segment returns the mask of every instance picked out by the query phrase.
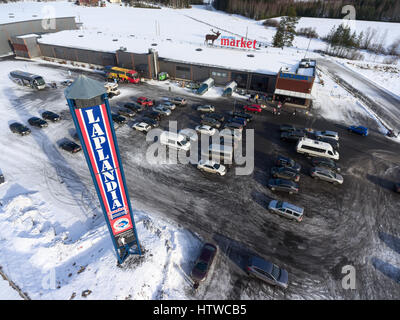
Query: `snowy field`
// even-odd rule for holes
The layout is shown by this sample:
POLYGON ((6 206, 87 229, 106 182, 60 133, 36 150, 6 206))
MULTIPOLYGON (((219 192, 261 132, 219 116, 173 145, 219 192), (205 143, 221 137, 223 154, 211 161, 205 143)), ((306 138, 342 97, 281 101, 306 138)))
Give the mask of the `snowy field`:
MULTIPOLYGON (((22 61, 5 61, 1 63, 0 88, 0 100, 2 107, 0 113, 0 143, 2 150, 0 157, 0 165, 7 182, 0 186, 0 265, 6 275, 33 299, 82 299, 82 291, 91 290, 86 299, 182 299, 187 297, 185 292, 190 286, 185 279, 185 273, 178 267, 183 262, 187 263, 195 259, 201 243, 197 237, 175 225, 159 218, 155 219, 146 212, 136 211, 134 215, 141 243, 146 253, 146 261, 136 258, 129 260, 123 268, 116 267, 116 258, 110 237, 92 185, 83 153, 72 156, 60 150, 56 145, 59 139, 70 136, 72 125, 69 121, 51 124, 44 130, 32 130, 32 134, 26 137, 20 137, 10 132, 8 125, 15 121, 26 123, 29 117, 38 115, 46 108, 62 114, 67 109, 60 89, 52 101, 43 101, 34 94, 30 104, 22 104, 20 98, 32 94, 31 90, 16 86, 8 77, 9 71, 17 69, 44 74, 46 81, 61 81, 69 78, 69 73, 59 70, 45 69, 35 64, 22 61), (17 138, 18 143, 8 143, 17 138)), ((14 295, 5 281, 0 281, 1 298, 13 299, 19 297, 14 295)))

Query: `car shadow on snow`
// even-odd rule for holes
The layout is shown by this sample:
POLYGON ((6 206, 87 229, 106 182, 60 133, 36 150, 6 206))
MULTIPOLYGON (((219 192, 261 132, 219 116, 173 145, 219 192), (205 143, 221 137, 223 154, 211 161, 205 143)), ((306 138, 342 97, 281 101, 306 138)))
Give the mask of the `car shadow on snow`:
POLYGON ((379 271, 391 279, 399 283, 400 283, 400 268, 398 268, 389 263, 386 262, 378 258, 374 257, 372 258, 371 259, 372 265, 373 265, 375 269, 379 271))
POLYGON ((399 254, 400 254, 400 238, 389 234, 384 232, 379 232, 378 235, 381 240, 390 248, 399 254))
MULTIPOLYGON (((58 176, 56 180, 49 176, 51 181, 60 181, 65 187, 70 194, 70 198, 75 200, 76 205, 81 208, 81 211, 86 214, 86 218, 90 221, 91 217, 88 216, 87 209, 93 207, 93 198, 90 192, 82 181, 79 176, 67 161, 63 154, 59 151, 58 146, 56 148, 48 135, 51 135, 52 125, 50 124, 48 128, 45 129, 31 128, 32 132, 30 135, 36 143, 42 150, 44 155, 47 157, 47 161, 42 162, 44 174, 50 175, 54 173, 58 176), (53 167, 54 170, 49 170, 48 164, 53 167)), ((14 107, 15 111, 20 118, 22 123, 26 123, 25 119, 35 116, 26 108, 37 110, 42 108, 41 100, 36 96, 36 92, 29 92, 21 97, 15 96, 11 90, 4 90, 4 94, 8 99, 10 105, 14 107), (38 108, 34 108, 36 103, 38 108)), ((46 88, 43 92, 39 92, 41 98, 47 91, 47 96, 52 96, 46 88)), ((53 188, 48 185, 49 190, 53 188)), ((65 118, 63 121, 67 121, 65 118)))
POLYGON ((388 190, 391 191, 393 191, 394 186, 394 182, 384 178, 378 176, 367 174, 367 179, 378 186, 388 190))
POLYGON ((220 234, 214 234, 213 239, 219 247, 220 254, 224 255, 237 267, 243 272, 245 272, 248 261, 250 257, 254 256, 258 256, 257 253, 247 248, 244 244, 232 239, 220 234))

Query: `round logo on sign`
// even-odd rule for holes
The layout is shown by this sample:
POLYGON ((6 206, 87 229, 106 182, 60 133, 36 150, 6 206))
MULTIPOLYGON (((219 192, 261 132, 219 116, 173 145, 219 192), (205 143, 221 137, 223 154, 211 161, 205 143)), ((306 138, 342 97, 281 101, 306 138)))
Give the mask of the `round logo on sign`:
POLYGON ((120 231, 126 229, 128 226, 129 228, 129 220, 126 218, 122 218, 117 220, 116 221, 113 225, 113 227, 116 231, 120 231))

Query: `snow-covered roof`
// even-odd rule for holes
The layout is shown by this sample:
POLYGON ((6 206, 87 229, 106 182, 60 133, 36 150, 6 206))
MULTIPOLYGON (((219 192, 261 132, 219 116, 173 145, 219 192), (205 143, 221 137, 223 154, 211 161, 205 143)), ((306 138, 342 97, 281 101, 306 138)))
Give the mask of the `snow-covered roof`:
POLYGON ((107 93, 103 83, 92 79, 83 75, 79 75, 77 79, 68 87, 64 90, 66 99, 90 99, 101 95, 107 93))
MULTIPOLYGON (((44 34, 38 41, 39 43, 48 44, 93 50, 107 52, 115 52, 124 46, 127 52, 140 53, 148 53, 149 48, 153 48, 157 51, 160 58, 167 58, 172 60, 193 63, 211 65, 217 67, 248 71, 269 74, 276 74, 282 66, 281 54, 278 50, 271 52, 252 50, 239 50, 230 48, 212 47, 198 44, 170 41, 172 40, 162 39, 157 40, 124 35, 119 36, 86 30, 68 30, 55 33, 44 34)), ((285 59, 286 64, 288 59, 295 65, 298 61, 294 55, 293 58, 285 59)))

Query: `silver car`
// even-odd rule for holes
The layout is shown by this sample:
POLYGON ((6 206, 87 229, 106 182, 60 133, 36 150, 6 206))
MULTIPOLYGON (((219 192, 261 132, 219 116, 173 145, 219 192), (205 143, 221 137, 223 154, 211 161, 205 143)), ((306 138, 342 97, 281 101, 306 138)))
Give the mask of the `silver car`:
POLYGON ((315 133, 314 133, 317 139, 326 138, 333 139, 337 141, 339 140, 339 136, 337 132, 331 131, 315 131, 315 133))
POLYGON ((336 184, 342 184, 343 182, 343 177, 339 174, 336 173, 331 170, 325 168, 319 167, 313 167, 310 171, 310 175, 315 179, 319 179, 336 184))
POLYGON ((211 105, 201 105, 197 107, 197 111, 206 112, 215 112, 215 107, 211 105))
POLYGON ((153 111, 160 113, 160 114, 168 116, 171 115, 171 110, 168 108, 163 106, 163 105, 159 105, 155 107, 153 107, 153 111))

